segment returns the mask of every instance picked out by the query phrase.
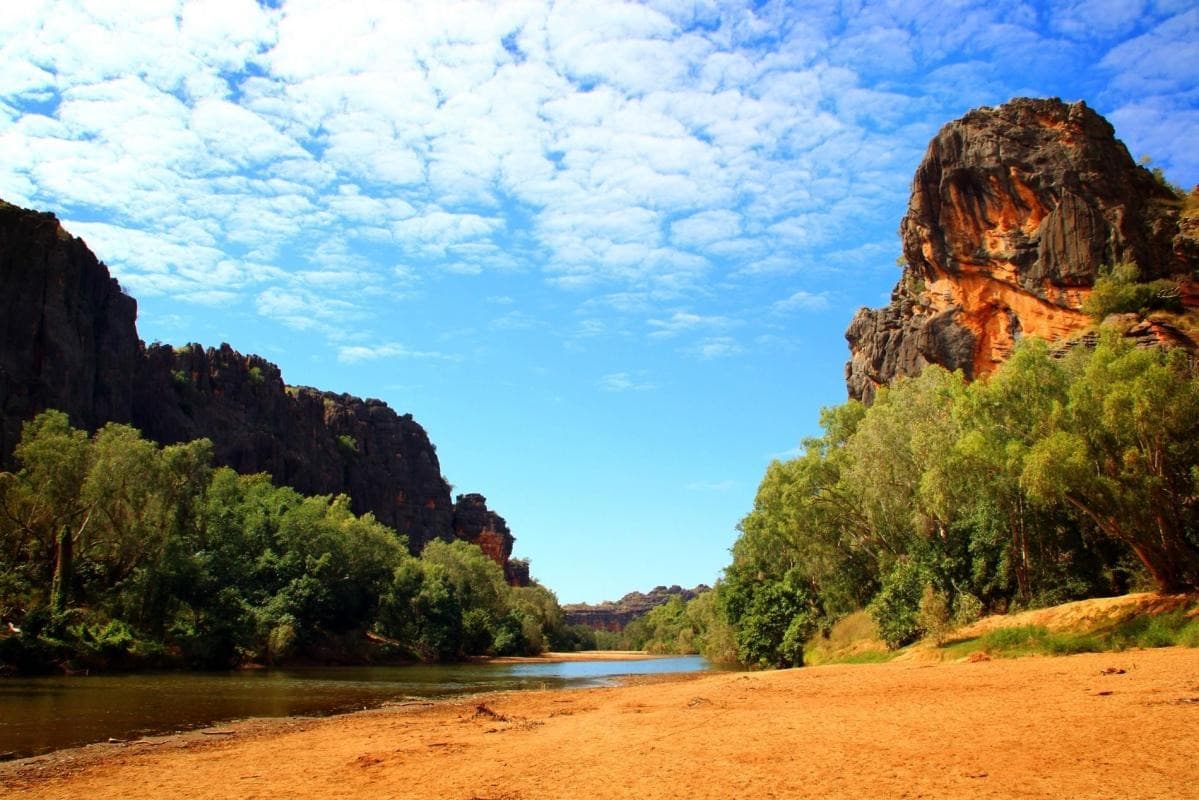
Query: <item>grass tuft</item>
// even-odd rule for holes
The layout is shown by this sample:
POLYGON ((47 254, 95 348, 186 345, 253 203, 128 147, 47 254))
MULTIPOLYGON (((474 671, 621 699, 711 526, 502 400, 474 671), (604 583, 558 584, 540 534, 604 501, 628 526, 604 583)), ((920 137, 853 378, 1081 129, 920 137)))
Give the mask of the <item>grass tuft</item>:
POLYGON ((1199 647, 1199 616, 1189 615, 1188 609, 1179 609, 1172 612, 1153 616, 1138 616, 1092 632, 1056 632, 1038 624, 995 629, 978 637, 952 642, 941 649, 944 655, 951 658, 961 658, 975 652, 982 652, 994 657, 1015 657, 1031 655, 1065 655, 1074 653, 1119 651, 1134 648, 1153 648, 1174 646, 1199 647))

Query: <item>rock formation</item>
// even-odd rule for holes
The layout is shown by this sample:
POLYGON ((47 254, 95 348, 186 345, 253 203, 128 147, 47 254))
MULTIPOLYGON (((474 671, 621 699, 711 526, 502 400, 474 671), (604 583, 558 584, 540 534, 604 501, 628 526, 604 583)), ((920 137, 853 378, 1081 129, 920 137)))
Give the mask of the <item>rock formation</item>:
POLYGON ((135 327, 137 306, 81 241, 66 233, 53 215, 28 211, 0 201, 0 465, 6 464, 19 438, 22 422, 51 407, 67 410, 75 424, 92 429, 110 420, 128 421, 131 413, 140 346, 135 327))
POLYGON ((665 604, 673 597, 680 597, 685 603, 711 588, 706 585, 701 584, 692 589, 684 589, 677 585, 656 587, 648 593, 630 592, 617 601, 608 601, 598 604, 570 604, 562 606, 564 622, 571 625, 580 624, 596 629, 620 631, 632 621, 646 614, 654 608, 665 604))
POLYGON ((493 560, 504 566, 508 581, 514 585, 529 585, 528 562, 511 560, 514 539, 503 517, 488 508, 484 495, 473 493, 458 496, 453 509, 453 533, 455 538, 474 543, 493 560))
POLYGON ((213 441, 216 461, 243 473, 267 472, 277 482, 307 494, 348 494, 355 513, 369 513, 406 536, 413 554, 434 538, 471 540, 506 569, 511 581, 528 583, 528 562, 509 562, 514 540, 503 518, 488 509, 482 495, 464 495, 452 506, 449 485, 442 476, 437 455, 423 428, 408 415, 399 415, 381 401, 285 385, 277 366, 257 356, 240 354, 227 345, 214 349, 141 344, 136 331, 136 302, 126 294, 82 241, 67 234, 53 215, 25 210, 0 201, 0 467, 10 467, 22 423, 48 408, 66 411, 73 424, 92 431, 110 421, 131 424, 157 443, 170 444, 205 437, 213 441))
MULTIPOLYGON (((1199 264, 1199 241, 1181 213, 1184 202, 1149 171, 1135 164, 1108 122, 1082 102, 1067 104, 1057 100, 1017 99, 997 108, 980 108, 945 126, 931 142, 914 178, 908 211, 900 226, 904 268, 888 307, 858 311, 845 334, 852 354, 845 373, 850 396, 870 402, 877 388, 899 376, 914 375, 930 362, 962 371, 968 379, 987 374, 1007 357, 1016 341, 1025 334, 1058 341, 1092 328, 1093 321, 1081 308, 1102 266, 1128 261, 1137 263, 1145 280, 1168 277, 1179 280, 1188 307, 1199 299, 1193 275, 1199 264)), ((1161 331, 1160 339, 1174 337, 1175 331, 1161 331)))
POLYGON ((277 366, 255 355, 243 356, 226 344, 214 350, 193 345, 175 349, 164 345, 151 345, 143 350, 130 422, 153 440, 167 445, 206 437, 212 440, 217 461, 243 473, 267 472, 278 482, 306 494, 347 494, 356 513, 372 512, 378 520, 407 536, 411 551, 418 552, 433 538, 451 539, 453 528, 449 486, 442 476, 436 453, 423 428, 408 415, 399 415, 381 401, 285 385, 277 366))

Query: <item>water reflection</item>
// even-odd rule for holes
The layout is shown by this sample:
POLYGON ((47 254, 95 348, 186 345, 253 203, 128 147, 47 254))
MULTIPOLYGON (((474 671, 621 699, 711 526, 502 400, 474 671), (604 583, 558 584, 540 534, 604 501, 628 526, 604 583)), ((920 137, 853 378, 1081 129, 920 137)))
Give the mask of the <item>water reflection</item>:
POLYGON ((226 673, 166 673, 81 677, 17 678, 0 679, 0 753, 9 752, 22 756, 114 738, 122 739, 198 727, 235 718, 322 714, 371 707, 408 698, 435 698, 486 691, 590 686, 614 682, 619 676, 697 671, 710 668, 698 655, 644 660, 486 665, 448 665, 392 667, 326 667, 226 673))

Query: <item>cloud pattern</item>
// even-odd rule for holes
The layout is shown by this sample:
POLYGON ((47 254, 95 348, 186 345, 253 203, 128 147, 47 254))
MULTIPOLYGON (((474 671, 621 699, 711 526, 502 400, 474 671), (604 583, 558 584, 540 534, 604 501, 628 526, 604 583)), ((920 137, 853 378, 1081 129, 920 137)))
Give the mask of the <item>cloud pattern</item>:
MULTIPOLYGON (((397 302, 437 275, 528 274, 574 301, 583 319, 571 340, 630 330, 597 314, 597 309, 639 320, 632 330, 702 361, 743 353, 759 316, 825 312, 838 298, 829 288, 868 259, 885 266, 912 167, 935 127, 970 107, 1025 92, 1084 97, 1111 116, 1130 145, 1188 184, 1199 179, 1199 12, 1186 3, 1077 0, 1038 6, 1008 0, 954 3, 954 11, 908 0, 884 3, 563 2, 403 3, 223 0, 166 3, 25 0, 0 15, 0 196, 23 205, 54 209, 106 259, 133 292, 202 305, 244 304, 266 319, 325 334, 343 363, 388 358, 445 358, 391 341, 346 343, 343 324, 377 315, 373 301, 397 302)), ((490 322, 493 332, 539 328, 537 309, 514 308, 490 322)), ((612 392, 652 385, 616 371, 598 382, 612 392)))

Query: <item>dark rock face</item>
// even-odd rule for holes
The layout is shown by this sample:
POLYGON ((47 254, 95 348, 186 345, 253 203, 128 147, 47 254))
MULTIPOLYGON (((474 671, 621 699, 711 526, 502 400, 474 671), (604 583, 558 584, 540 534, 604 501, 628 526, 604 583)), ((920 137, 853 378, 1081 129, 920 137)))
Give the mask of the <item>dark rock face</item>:
POLYGON ((850 397, 871 401, 877 388, 899 376, 912 375, 931 362, 962 371, 969 379, 988 373, 1006 358, 1018 337, 1030 334, 1051 340, 1062 339, 1092 325, 1080 308, 1103 264, 1136 261, 1145 279, 1172 276, 1189 283, 1199 263, 1180 225, 1179 199, 1143 168, 1135 164, 1107 121, 1083 103, 1066 104, 1058 100, 1017 99, 997 108, 980 108, 945 126, 931 142, 914 178, 909 208, 900 226, 905 269, 886 309, 860 309, 846 333, 852 354, 845 373, 850 397))
POLYGON ((473 543, 505 570, 506 577, 511 585, 526 586, 530 583, 527 562, 515 562, 510 559, 514 541, 505 519, 488 508, 485 496, 475 493, 458 496, 453 509, 453 538, 473 543))
POLYGON ((19 439, 22 422, 51 407, 66 411, 75 425, 91 428, 110 420, 128 421, 133 398, 133 381, 139 358, 139 341, 135 330, 136 302, 125 293, 82 241, 67 234, 53 215, 24 210, 0 201, 0 464, 6 463, 19 439))
POLYGON ((74 424, 92 431, 108 422, 131 423, 156 443, 169 444, 205 437, 212 440, 217 462, 243 473, 269 472, 275 482, 308 494, 348 494, 355 513, 369 513, 407 537, 410 551, 417 554, 430 540, 462 538, 475 543, 508 570, 510 580, 528 582, 528 563, 509 561, 514 540, 503 518, 488 509, 482 495, 464 495, 454 507, 434 449, 423 428, 408 415, 400 415, 380 401, 285 385, 277 366, 258 356, 241 354, 224 344, 220 348, 143 346, 135 328, 136 306, 82 241, 65 233, 54 216, 0 203, 0 467, 10 466, 22 423, 50 407, 67 412, 74 424))
POLYGON ((285 386, 277 366, 255 355, 244 356, 225 344, 218 349, 203 349, 198 344, 176 349, 159 344, 146 348, 138 375, 138 390, 133 406, 132 423, 155 441, 166 444, 206 437, 212 439, 217 460, 243 473, 267 472, 278 482, 306 494, 348 494, 355 513, 372 512, 378 520, 407 536, 411 550, 418 553, 433 538, 450 538, 452 512, 449 487, 441 475, 436 453, 423 428, 408 415, 398 415, 383 402, 299 387, 285 386))
POLYGON ((707 585, 701 584, 692 589, 684 589, 677 585, 656 587, 646 594, 636 591, 627 594, 617 601, 607 601, 597 605, 585 604, 570 604, 562 606, 564 622, 571 625, 580 624, 596 629, 620 631, 632 621, 646 614, 654 608, 665 604, 673 597, 679 597, 685 602, 690 601, 700 594, 711 589, 707 585))

